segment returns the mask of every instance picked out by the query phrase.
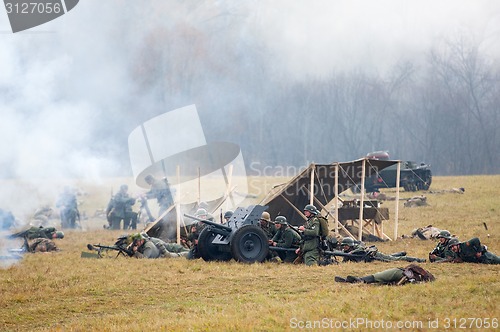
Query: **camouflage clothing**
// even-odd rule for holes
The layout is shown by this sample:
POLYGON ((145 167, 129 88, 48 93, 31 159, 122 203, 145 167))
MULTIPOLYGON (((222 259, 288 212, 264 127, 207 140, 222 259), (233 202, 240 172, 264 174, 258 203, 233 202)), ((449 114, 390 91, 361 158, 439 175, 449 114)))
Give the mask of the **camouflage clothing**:
POLYGON ((33 239, 40 238, 52 239, 56 233, 57 232, 56 228, 52 227, 32 227, 28 229, 14 234, 10 237, 25 237, 29 240, 33 239))
POLYGON ((32 253, 41 252, 46 252, 57 251, 59 250, 53 241, 46 238, 36 238, 28 242, 28 251, 32 253))

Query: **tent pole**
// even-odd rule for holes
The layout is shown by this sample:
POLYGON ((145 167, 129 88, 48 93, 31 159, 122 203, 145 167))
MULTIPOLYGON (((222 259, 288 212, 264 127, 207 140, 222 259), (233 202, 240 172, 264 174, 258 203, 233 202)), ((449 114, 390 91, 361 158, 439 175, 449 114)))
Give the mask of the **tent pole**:
POLYGON ((339 166, 337 162, 335 165, 335 176, 334 185, 335 203, 334 208, 335 228, 335 234, 337 235, 339 234, 339 230, 338 223, 339 223, 338 216, 339 192, 338 194, 338 174, 339 166))
POLYGON ((310 184, 310 200, 309 204, 312 205, 314 205, 314 190, 315 172, 315 165, 316 164, 312 163, 311 175, 310 184))
POLYGON ((180 167, 178 164, 176 168, 178 187, 176 201, 177 218, 176 223, 177 244, 180 244, 180 224, 181 220, 180 201, 180 167))
POLYGON ((364 201, 365 181, 365 176, 366 158, 364 158, 362 162, 361 186, 361 188, 360 207, 359 205, 360 210, 358 224, 359 228, 358 233, 358 240, 360 241, 362 240, 363 222, 363 213, 364 201))
POLYGON ((398 228, 399 208, 399 196, 400 190, 399 192, 400 184, 400 173, 401 161, 398 161, 397 165, 396 184, 396 191, 395 210, 395 215, 394 234, 394 240, 396 240, 398 235, 398 228))

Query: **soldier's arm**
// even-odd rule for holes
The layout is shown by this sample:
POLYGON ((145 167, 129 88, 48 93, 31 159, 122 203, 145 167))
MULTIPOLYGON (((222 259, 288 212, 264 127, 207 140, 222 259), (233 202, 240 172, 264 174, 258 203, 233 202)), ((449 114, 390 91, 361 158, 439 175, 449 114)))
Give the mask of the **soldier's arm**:
POLYGON ((316 219, 311 227, 312 228, 305 228, 303 232, 304 235, 306 236, 319 237, 320 232, 319 221, 317 220, 316 219))

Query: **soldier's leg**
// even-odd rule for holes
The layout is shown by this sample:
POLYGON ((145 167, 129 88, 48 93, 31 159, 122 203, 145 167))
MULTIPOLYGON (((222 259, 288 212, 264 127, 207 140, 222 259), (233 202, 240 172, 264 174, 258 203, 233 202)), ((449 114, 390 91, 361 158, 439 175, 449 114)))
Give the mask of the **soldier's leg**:
POLYGON ((138 213, 134 212, 131 212, 130 215, 130 226, 132 230, 136 230, 137 228, 138 213))
POLYGON ((121 219, 122 218, 116 217, 112 217, 111 220, 111 229, 115 230, 120 229, 121 219))
POLYGON ((131 219, 129 214, 127 213, 126 213, 124 218, 123 219, 123 230, 128 230, 129 228, 131 219))
POLYGON ((481 257, 479 261, 484 264, 500 264, 500 257, 488 251, 486 251, 481 257))
POLYGON ((303 257, 305 265, 309 266, 313 265, 317 265, 319 260, 319 250, 315 249, 316 250, 312 250, 305 253, 303 257))

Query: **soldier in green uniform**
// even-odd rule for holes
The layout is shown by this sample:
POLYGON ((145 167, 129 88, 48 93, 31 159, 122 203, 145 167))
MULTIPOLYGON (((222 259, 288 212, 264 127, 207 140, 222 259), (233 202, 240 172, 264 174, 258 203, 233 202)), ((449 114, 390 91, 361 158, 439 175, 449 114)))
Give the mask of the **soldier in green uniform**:
POLYGON ((269 240, 271 240, 274 236, 276 234, 277 230, 274 224, 271 220, 271 215, 267 212, 263 212, 260 219, 259 224, 266 234, 269 240))
POLYGON ((438 242, 436 246, 429 254, 429 261, 432 262, 440 261, 446 258, 446 256, 450 254, 448 250, 448 246, 450 239, 452 239, 451 233, 447 230, 441 230, 437 236, 435 237, 438 238, 438 242))
MULTIPOLYGON (((406 253, 401 253, 389 255, 390 254, 384 254, 378 251, 378 248, 375 246, 366 247, 363 243, 357 243, 350 237, 346 237, 342 240, 341 245, 342 251, 355 255, 364 256, 368 258, 372 258, 375 260, 387 262, 394 261, 421 262, 425 262, 427 260, 413 257, 407 256, 406 257, 406 253)), ((348 257, 344 257, 344 261, 357 261, 348 257)))
MULTIPOLYGON (((285 248, 299 248, 301 238, 299 234, 288 226, 286 217, 282 216, 278 216, 275 220, 275 224, 277 231, 272 240, 269 240, 271 246, 285 248)), ((281 260, 286 263, 292 263, 297 258, 297 254, 293 251, 288 251, 284 252, 277 252, 281 260)))
MULTIPOLYGON (((203 229, 206 227, 206 224, 200 221, 198 221, 190 226, 190 231, 187 237, 187 241, 190 243, 191 247, 189 254, 187 256, 188 259, 194 259, 200 257, 197 246, 198 244, 198 238, 203 229)), ((208 214, 206 210, 201 208, 196 211, 195 216, 196 217, 203 220, 208 220, 208 214)))
POLYGON ((61 195, 56 203, 56 208, 57 206, 60 210, 61 226, 64 230, 64 228, 77 228, 77 222, 75 221, 80 219, 80 214, 78 210, 78 205, 76 195, 69 187, 65 187, 61 195))
POLYGON ((496 255, 488 251, 486 246, 481 244, 480 240, 477 238, 473 238, 465 242, 450 241, 450 249, 454 252, 456 256, 453 260, 448 260, 456 263, 467 262, 487 264, 500 264, 500 258, 496 255))
POLYGON ((58 231, 53 227, 35 227, 33 226, 28 229, 11 235, 10 238, 16 238, 18 237, 23 238, 23 237, 29 240, 37 238, 41 238, 52 239, 58 238, 60 239, 64 238, 64 234, 62 231, 58 231))
POLYGON ((432 274, 419 266, 414 264, 411 264, 404 268, 393 268, 362 277, 350 276, 350 275, 345 278, 336 276, 334 280, 337 282, 357 283, 361 283, 372 284, 370 283, 384 284, 401 285, 406 283, 423 282, 434 281, 435 279, 432 274))
POLYGON ((308 266, 317 265, 319 261, 320 255, 319 243, 320 239, 320 222, 317 216, 319 212, 314 205, 307 204, 304 208, 304 214, 306 218, 308 218, 305 224, 299 227, 299 231, 303 232, 302 233, 302 242, 300 252, 303 256, 304 263, 308 266))
POLYGON ((110 202, 107 208, 107 215, 111 223, 111 229, 120 229, 121 222, 123 219, 123 230, 127 230, 132 223, 132 229, 136 229, 137 219, 137 213, 132 211, 132 206, 135 204, 136 200, 128 195, 128 185, 121 185, 119 190, 113 197, 110 202))

